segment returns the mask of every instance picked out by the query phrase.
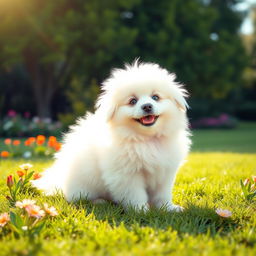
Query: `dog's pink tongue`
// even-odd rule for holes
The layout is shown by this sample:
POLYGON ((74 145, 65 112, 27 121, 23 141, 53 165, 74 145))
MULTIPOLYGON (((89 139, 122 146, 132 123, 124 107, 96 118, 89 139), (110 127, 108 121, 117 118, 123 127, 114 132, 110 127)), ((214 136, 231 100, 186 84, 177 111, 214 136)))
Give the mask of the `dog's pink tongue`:
POLYGON ((145 116, 140 119, 143 124, 150 124, 154 122, 155 120, 155 116, 153 115, 147 115, 149 116, 145 116))

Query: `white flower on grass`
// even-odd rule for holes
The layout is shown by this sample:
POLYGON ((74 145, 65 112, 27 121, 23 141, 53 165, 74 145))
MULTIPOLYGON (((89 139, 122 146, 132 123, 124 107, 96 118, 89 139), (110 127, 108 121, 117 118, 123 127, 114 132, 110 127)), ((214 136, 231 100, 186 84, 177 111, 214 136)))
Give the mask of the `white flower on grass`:
POLYGON ((23 153, 23 157, 26 158, 30 158, 32 155, 33 154, 29 151, 27 151, 23 153))
POLYGON ((33 165, 29 163, 26 163, 19 166, 21 169, 22 169, 26 171, 33 167, 33 165))
POLYGON ((227 218, 231 216, 232 214, 232 212, 231 211, 219 208, 217 208, 216 211, 217 214, 222 217, 227 218))
POLYGON ((55 207, 51 206, 50 208, 46 202, 44 205, 44 209, 47 214, 51 216, 55 216, 59 214, 58 213, 55 207))
POLYGON ((33 205, 37 202, 35 200, 25 199, 22 201, 17 201, 15 204, 15 206, 21 208, 25 208, 30 205, 33 205))
POLYGON ((21 228, 23 231, 27 231, 28 230, 28 226, 22 226, 21 228))

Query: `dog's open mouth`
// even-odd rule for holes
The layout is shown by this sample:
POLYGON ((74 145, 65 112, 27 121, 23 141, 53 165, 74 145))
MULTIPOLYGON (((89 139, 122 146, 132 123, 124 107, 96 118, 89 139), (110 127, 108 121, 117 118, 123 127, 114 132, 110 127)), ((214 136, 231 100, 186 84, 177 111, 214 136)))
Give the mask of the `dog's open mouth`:
POLYGON ((152 126, 157 120, 159 116, 152 115, 148 115, 146 116, 141 117, 143 118, 135 119, 135 120, 141 124, 145 126, 152 126))

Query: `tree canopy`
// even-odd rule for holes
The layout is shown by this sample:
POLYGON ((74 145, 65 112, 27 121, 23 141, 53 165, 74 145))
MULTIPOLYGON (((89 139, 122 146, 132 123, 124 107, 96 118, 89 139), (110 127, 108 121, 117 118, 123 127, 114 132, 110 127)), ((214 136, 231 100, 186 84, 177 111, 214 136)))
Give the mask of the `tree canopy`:
MULTIPOLYGON (((143 61, 154 61, 171 71, 177 74, 179 81, 186 84, 189 91, 194 97, 217 98, 223 97, 233 89, 241 85, 242 72, 246 64, 246 57, 238 31, 242 18, 241 14, 235 11, 231 6, 238 1, 230 0, 189 0, 185 1, 173 0, 160 0, 156 2, 152 0, 111 0, 107 1, 95 0, 57 0, 53 1, 11 0, 0 4, 0 56, 2 69, 9 70, 18 64, 28 73, 29 82, 27 83, 34 95, 31 99, 35 102, 38 116, 46 117, 51 115, 51 106, 55 96, 70 86, 74 78, 80 77, 85 90, 89 89, 92 82, 99 84, 108 74, 111 68, 121 66, 125 62, 132 62, 137 56, 143 61)), ((4 82, 0 74, 0 90, 4 82)))

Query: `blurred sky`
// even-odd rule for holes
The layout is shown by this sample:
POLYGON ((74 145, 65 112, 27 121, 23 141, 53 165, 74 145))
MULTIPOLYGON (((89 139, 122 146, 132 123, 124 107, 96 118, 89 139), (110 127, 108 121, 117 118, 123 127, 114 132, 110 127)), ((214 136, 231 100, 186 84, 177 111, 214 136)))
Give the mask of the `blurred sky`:
POLYGON ((243 23, 241 28, 241 32, 244 34, 249 34, 253 33, 253 26, 252 17, 250 16, 250 9, 254 4, 256 8, 256 0, 244 0, 244 1, 236 5, 236 8, 242 11, 248 11, 248 14, 243 23))

